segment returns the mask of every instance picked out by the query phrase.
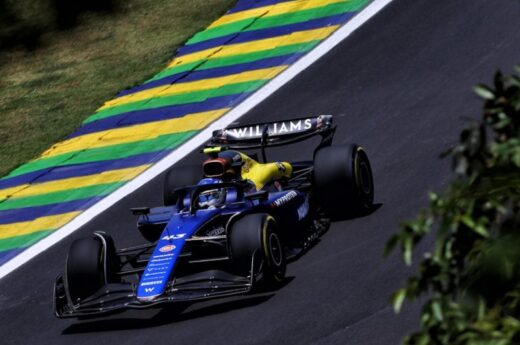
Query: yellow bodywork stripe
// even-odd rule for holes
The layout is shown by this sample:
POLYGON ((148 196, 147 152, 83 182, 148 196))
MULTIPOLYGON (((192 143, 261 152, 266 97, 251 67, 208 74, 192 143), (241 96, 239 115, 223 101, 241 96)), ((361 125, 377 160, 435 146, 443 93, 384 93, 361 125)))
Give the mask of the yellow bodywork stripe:
POLYGON ((10 237, 24 235, 39 231, 46 230, 56 229, 64 225, 81 213, 82 211, 73 212, 50 216, 42 217, 35 219, 31 221, 22 222, 0 225, 0 239, 4 239, 10 237))
POLYGON ((8 197, 13 198, 25 197, 35 195, 63 191, 71 189, 75 189, 100 184, 126 181, 133 178, 149 167, 152 164, 147 164, 136 167, 107 171, 97 174, 78 177, 74 177, 55 181, 27 184, 0 190, 0 200, 7 199, 8 197))
POLYGON ((266 17, 279 15, 297 11, 322 7, 330 4, 342 2, 349 2, 344 0, 298 0, 296 1, 286 2, 257 8, 238 12, 225 15, 211 24, 208 28, 214 28, 223 25, 247 19, 258 17, 266 17))
POLYGON ((146 90, 123 96, 107 102, 99 109, 102 110, 116 105, 120 105, 132 102, 140 101, 154 97, 162 97, 191 92, 218 88, 229 84, 253 81, 257 80, 268 79, 276 75, 286 68, 288 66, 276 66, 278 67, 267 68, 234 74, 222 77, 210 78, 202 80, 182 83, 177 83, 170 85, 158 87, 146 90))
POLYGON ((156 138, 162 135, 181 132, 197 130, 205 127, 228 111, 230 107, 211 111, 192 114, 179 118, 153 122, 149 123, 97 132, 69 139, 55 145, 41 155, 42 159, 69 152, 103 147, 156 138))
POLYGON ((322 39, 328 36, 340 26, 338 25, 334 25, 323 28, 311 30, 300 31, 285 35, 243 43, 221 46, 208 49, 190 54, 187 54, 174 59, 167 67, 177 66, 205 59, 212 59, 267 50, 282 46, 308 42, 309 41, 322 39))

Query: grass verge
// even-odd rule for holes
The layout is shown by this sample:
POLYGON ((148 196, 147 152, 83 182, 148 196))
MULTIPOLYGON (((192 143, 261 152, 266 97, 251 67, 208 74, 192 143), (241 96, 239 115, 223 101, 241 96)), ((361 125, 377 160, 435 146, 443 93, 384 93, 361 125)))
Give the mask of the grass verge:
MULTIPOLYGON (((128 0, 118 6, 118 11, 109 14, 89 13, 82 15, 78 26, 68 31, 48 30, 41 36, 38 48, 32 51, 20 49, 0 52, 0 161, 0 177, 32 158, 73 131, 105 101, 115 96, 118 91, 138 84, 161 70, 179 46, 195 33, 201 30, 231 7, 235 0, 128 0)), ((18 1, 17 9, 23 13, 30 13, 45 24, 53 13, 42 7, 35 10, 34 3, 28 0, 18 1)))

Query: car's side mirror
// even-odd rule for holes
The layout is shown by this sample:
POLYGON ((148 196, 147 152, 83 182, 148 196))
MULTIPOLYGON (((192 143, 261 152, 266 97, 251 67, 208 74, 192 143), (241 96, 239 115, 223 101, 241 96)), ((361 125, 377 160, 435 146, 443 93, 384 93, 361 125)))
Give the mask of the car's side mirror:
POLYGON ((131 211, 133 215, 148 215, 150 212, 150 208, 148 207, 138 207, 134 208, 131 208, 131 211))

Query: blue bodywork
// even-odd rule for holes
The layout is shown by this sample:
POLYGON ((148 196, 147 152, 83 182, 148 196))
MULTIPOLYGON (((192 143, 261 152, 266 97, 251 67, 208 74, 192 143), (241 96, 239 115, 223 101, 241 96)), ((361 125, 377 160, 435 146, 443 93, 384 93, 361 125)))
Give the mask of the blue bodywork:
POLYGON ((205 210, 198 210, 194 216, 188 213, 174 213, 171 219, 162 234, 143 274, 139 283, 137 294, 138 301, 148 301, 162 294, 165 290, 170 277, 174 269, 177 259, 181 253, 185 244, 187 238, 190 238, 198 229, 202 225, 219 213, 220 209, 205 210))
MULTIPOLYGON (((149 215, 141 216, 139 220, 140 224, 159 224, 167 222, 140 280, 137 291, 137 299, 142 302, 152 301, 167 291, 168 285, 175 273, 176 264, 185 246, 186 242, 211 220, 222 215, 230 215, 260 212, 272 213, 281 224, 296 224, 307 216, 309 208, 307 194, 294 190, 268 193, 264 200, 254 199, 249 199, 246 193, 242 200, 237 199, 237 193, 232 190, 227 195, 226 203, 220 207, 209 209, 200 209, 190 213, 185 206, 181 211, 179 206, 163 207, 151 210, 149 215)), ((184 205, 189 203, 185 196, 184 205)))

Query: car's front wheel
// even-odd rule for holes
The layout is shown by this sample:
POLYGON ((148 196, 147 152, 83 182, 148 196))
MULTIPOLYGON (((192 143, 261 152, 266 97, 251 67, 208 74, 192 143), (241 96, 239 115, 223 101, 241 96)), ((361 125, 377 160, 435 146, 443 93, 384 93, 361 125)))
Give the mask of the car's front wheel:
POLYGON ((97 233, 93 237, 80 239, 74 241, 69 249, 66 261, 66 272, 65 276, 66 286, 73 305, 97 292, 105 284, 121 281, 115 274, 118 263, 112 240, 107 234, 101 233, 97 233))
POLYGON ((243 217, 233 224, 230 235, 230 246, 233 263, 236 269, 243 274, 248 273, 254 275, 258 273, 263 273, 263 283, 268 286, 274 285, 280 282, 285 278, 286 266, 286 259, 283 244, 278 232, 276 222, 274 218, 267 214, 251 214, 243 217))

